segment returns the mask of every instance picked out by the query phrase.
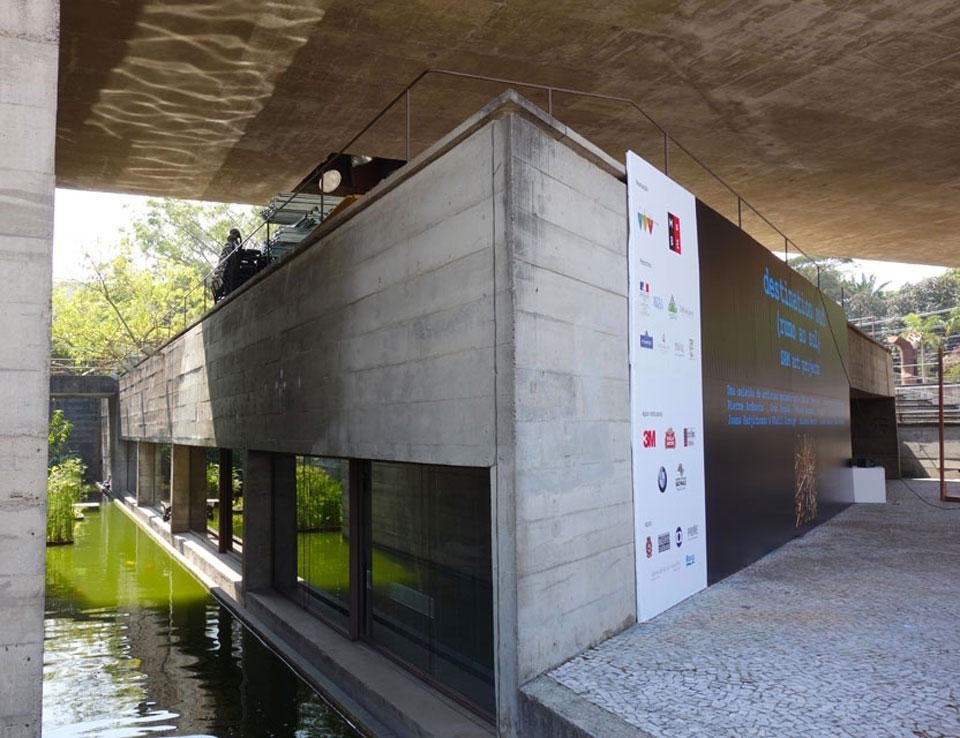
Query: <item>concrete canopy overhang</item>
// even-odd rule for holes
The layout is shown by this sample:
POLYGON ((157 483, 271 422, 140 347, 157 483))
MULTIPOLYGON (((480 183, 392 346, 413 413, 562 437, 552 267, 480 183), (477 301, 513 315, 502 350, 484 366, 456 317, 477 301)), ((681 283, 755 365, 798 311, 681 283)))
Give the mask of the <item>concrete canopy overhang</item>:
MULTIPOLYGON (((59 186, 239 202, 260 202, 291 186, 331 151, 338 150, 423 68, 440 67, 594 91, 633 99, 810 254, 960 265, 960 146, 956 146, 960 103, 960 6, 949 0, 855 2, 751 0, 584 3, 571 0, 363 2, 344 0, 77 0, 63 3, 56 173, 59 186)), ((618 158, 630 147, 659 164, 663 148, 656 131, 626 106, 557 96, 554 114, 618 158)), ((421 151, 496 94, 503 86, 433 77, 418 85, 411 98, 412 151, 421 151)), ((676 150, 669 171, 697 195, 735 220, 737 201, 676 150)), ((353 153, 403 158, 403 109, 398 106, 356 144, 353 153)), ((744 226, 770 248, 782 248, 782 237, 746 216, 744 226)))

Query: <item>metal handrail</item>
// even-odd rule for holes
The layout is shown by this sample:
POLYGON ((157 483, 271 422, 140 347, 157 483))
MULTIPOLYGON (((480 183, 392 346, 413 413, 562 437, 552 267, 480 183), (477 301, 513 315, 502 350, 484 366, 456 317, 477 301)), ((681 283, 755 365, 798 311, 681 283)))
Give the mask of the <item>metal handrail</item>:
MULTIPOLYGON (((329 155, 308 174, 279 207, 282 208, 302 192, 304 187, 316 177, 321 177, 338 158, 348 152, 355 143, 375 125, 400 101, 404 100, 404 157, 407 162, 411 157, 411 92, 428 76, 443 76, 539 90, 547 93, 547 113, 553 115, 554 95, 565 95, 599 100, 627 105, 636 111, 659 132, 663 141, 663 173, 669 175, 670 144, 688 157, 737 199, 737 225, 743 232, 743 210, 744 206, 783 239, 785 260, 789 257, 790 246, 815 266, 817 274, 816 286, 820 289, 820 267, 815 257, 810 256, 793 240, 704 162, 674 137, 635 101, 629 98, 590 91, 440 68, 427 68, 422 71, 401 90, 364 126, 335 153, 329 155)), ((198 283, 185 294, 183 304, 184 328, 187 324, 187 299, 198 287, 207 285, 217 268, 239 250, 246 247, 265 225, 265 220, 239 242, 235 248, 220 258, 198 283)))

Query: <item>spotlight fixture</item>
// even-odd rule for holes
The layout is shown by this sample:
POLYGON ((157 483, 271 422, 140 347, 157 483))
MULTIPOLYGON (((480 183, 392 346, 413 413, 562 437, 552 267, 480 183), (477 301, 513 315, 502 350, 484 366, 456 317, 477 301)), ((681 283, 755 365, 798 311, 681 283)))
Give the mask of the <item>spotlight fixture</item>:
POLYGON ((320 191, 325 194, 331 193, 339 187, 342 180, 342 176, 338 170, 333 169, 323 173, 320 183, 320 191))

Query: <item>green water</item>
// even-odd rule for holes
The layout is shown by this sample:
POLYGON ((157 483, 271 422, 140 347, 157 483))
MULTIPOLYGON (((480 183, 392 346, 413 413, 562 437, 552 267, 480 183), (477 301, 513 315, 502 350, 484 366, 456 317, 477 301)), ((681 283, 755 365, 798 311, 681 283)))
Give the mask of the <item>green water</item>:
POLYGON ((214 736, 218 738, 345 738, 359 735, 327 704, 224 609, 196 581, 117 508, 107 504, 77 525, 75 545, 47 548, 43 728, 45 738, 85 737, 136 738, 143 736, 214 736))

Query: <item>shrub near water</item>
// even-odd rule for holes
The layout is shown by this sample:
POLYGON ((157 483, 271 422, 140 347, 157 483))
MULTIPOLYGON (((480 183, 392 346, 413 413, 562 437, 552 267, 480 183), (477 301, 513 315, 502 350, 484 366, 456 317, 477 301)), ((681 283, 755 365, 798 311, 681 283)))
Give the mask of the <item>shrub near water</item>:
POLYGON ((339 529, 342 525, 343 516, 342 503, 343 488, 341 482, 333 478, 320 468, 303 464, 297 464, 297 530, 302 532, 307 531, 327 531, 339 529))
POLYGON ((68 458, 50 468, 48 475, 47 502, 47 544, 72 543, 75 518, 74 505, 79 502, 83 493, 82 477, 84 466, 77 458, 68 458))

